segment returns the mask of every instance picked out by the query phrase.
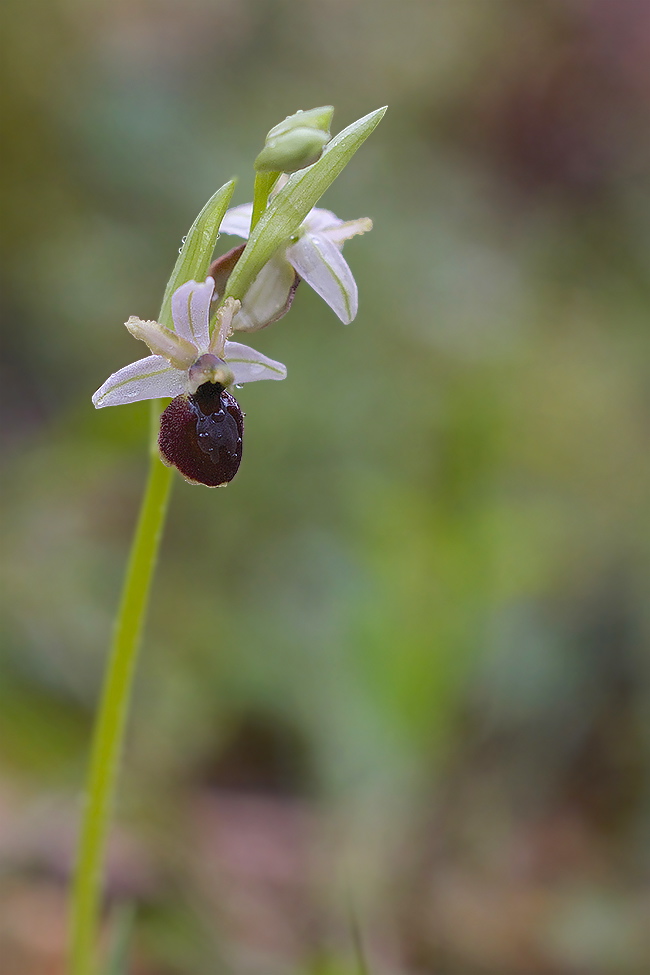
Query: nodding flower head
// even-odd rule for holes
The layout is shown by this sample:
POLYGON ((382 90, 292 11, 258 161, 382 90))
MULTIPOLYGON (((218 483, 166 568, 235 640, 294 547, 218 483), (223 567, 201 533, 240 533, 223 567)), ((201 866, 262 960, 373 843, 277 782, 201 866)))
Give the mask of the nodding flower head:
POLYGON ((172 296, 172 314, 175 332, 156 322, 131 317, 125 324, 132 335, 146 343, 153 354, 130 364, 112 374, 93 396, 93 403, 98 408, 166 397, 174 397, 162 414, 158 445, 163 462, 177 468, 187 481, 214 487, 227 484, 237 473, 242 456, 243 415, 238 403, 227 387, 265 379, 281 380, 287 376, 285 366, 244 345, 228 340, 233 330, 233 319, 241 304, 230 297, 217 312, 214 330, 210 335, 209 321, 215 281, 209 276, 204 283, 186 282, 172 296))

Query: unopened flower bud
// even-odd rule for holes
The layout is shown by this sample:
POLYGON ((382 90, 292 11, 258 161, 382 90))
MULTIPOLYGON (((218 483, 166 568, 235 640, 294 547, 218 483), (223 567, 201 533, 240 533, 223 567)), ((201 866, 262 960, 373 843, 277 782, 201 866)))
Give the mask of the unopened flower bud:
POLYGON ((326 144, 329 140, 328 135, 317 129, 303 128, 296 128, 283 135, 268 140, 264 148, 257 157, 255 161, 255 169, 259 172, 278 172, 291 173, 311 165, 319 159, 326 144))
POLYGON ((333 106, 325 106, 307 111, 299 111, 272 128, 267 135, 265 146, 255 161, 255 167, 258 172, 278 172, 291 173, 311 165, 319 159, 330 137, 329 129, 333 112, 333 106))
POLYGON ((278 137, 298 128, 306 128, 318 130, 326 134, 329 140, 331 122, 334 110, 333 106, 323 106, 310 110, 300 110, 284 119, 270 130, 266 136, 267 141, 278 137))

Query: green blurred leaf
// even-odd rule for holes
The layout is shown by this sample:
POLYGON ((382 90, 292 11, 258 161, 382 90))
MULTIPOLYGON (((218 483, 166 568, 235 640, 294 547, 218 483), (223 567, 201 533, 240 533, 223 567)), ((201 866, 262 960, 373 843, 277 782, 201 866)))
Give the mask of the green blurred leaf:
POLYGON ((371 975, 370 967, 366 955, 359 919, 353 906, 350 904, 350 925, 355 958, 357 969, 357 975, 371 975))
POLYGON ((123 903, 116 906, 111 919, 110 937, 107 960, 102 970, 102 975, 129 975, 129 950, 131 945, 135 915, 135 906, 131 903, 123 903))

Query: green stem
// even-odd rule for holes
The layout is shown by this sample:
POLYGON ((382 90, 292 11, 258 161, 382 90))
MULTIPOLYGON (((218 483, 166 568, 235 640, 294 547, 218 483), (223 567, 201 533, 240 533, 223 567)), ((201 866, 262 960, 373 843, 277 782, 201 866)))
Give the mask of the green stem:
POLYGON ((280 172, 260 172, 255 175, 253 207, 251 221, 251 231, 258 222, 267 205, 270 192, 274 185, 280 175, 280 172))
POLYGON ((149 475, 131 551, 93 739, 72 899, 70 975, 96 975, 96 951, 102 888, 103 863, 115 793, 136 661, 152 578, 155 567, 172 485, 173 470, 164 466, 156 455, 152 454, 149 475))

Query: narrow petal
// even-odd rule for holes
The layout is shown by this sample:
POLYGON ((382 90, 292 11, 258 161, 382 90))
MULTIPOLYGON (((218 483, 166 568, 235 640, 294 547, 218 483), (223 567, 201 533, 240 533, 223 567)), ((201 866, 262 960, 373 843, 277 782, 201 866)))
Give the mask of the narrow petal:
POLYGON ((233 318, 239 310, 241 306, 241 301, 228 297, 221 308, 216 313, 213 332, 209 344, 209 351, 223 359, 226 340, 230 337, 234 330, 233 318))
POLYGON ((280 252, 274 256, 263 267, 244 296, 241 307, 233 321, 233 328, 237 331, 256 331, 280 319, 289 310, 297 285, 296 271, 280 252))
POLYGON ((341 245, 347 240, 353 237, 367 232, 372 230, 373 224, 371 218, 360 218, 353 220, 344 222, 321 229, 320 233, 336 244, 341 245))
POLYGON ((356 317, 358 303, 358 293, 356 283, 350 269, 337 246, 325 236, 306 233, 296 243, 287 249, 286 256, 299 275, 326 301, 343 323, 348 324, 356 317))
POLYGON ((112 374, 93 396, 92 401, 96 408, 126 404, 148 399, 177 396, 185 390, 186 373, 172 367, 163 356, 153 355, 132 363, 112 374))
POLYGON ((322 208, 313 208, 308 215, 302 225, 305 230, 312 233, 321 233, 324 229, 341 225, 344 221, 336 216, 332 211, 322 208))
POLYGON ((172 315, 176 331, 180 336, 193 344, 199 352, 206 351, 209 341, 209 320, 210 304, 214 289, 214 280, 208 277, 204 283, 190 281, 180 287, 172 296, 172 315))
POLYGON ((247 239, 250 232, 250 226, 252 214, 252 203, 248 203, 230 209, 226 213, 220 227, 220 232, 241 237, 247 239))
POLYGON ((225 353, 225 360, 233 372, 235 384, 242 384, 260 380, 281 380, 286 378, 287 371, 284 365, 267 357, 260 352, 245 345, 235 342, 226 342, 225 353))
POLYGON ((132 316, 125 324, 130 333, 139 340, 145 342, 153 353, 165 357, 171 365, 177 369, 188 369, 197 358, 197 351, 194 345, 186 340, 176 333, 153 321, 144 321, 136 317, 132 316))

